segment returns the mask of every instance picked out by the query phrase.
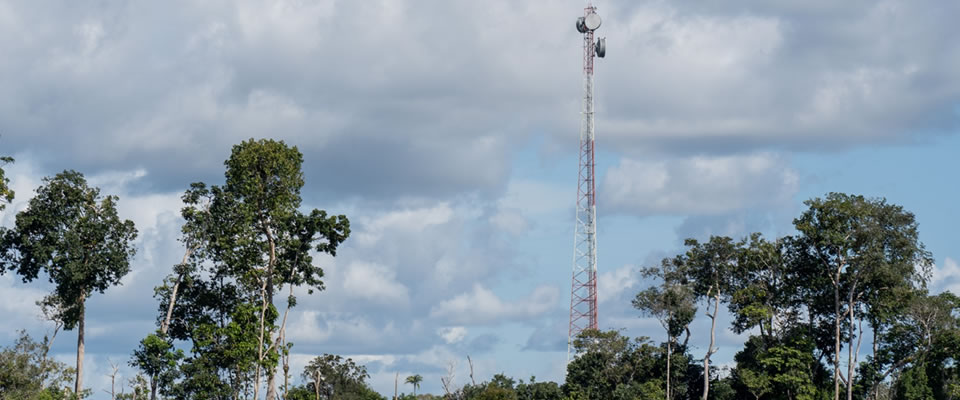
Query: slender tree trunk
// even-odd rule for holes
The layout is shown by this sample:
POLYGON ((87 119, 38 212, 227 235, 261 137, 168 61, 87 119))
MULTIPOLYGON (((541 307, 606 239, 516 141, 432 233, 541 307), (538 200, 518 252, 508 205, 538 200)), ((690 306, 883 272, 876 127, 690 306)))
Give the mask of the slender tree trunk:
MULTIPOLYGON (((179 274, 172 288, 165 317, 161 324, 160 331, 164 337, 168 331, 178 294, 179 287, 185 275, 179 274)), ((151 393, 150 398, 152 400, 156 400, 157 382, 157 375, 150 376, 151 393)), ((194 250, 194 247, 188 247, 183 257, 181 264, 185 264, 194 250)))
MULTIPOLYGON (((288 303, 283 317, 276 344, 278 351, 281 349, 286 350, 285 329, 286 323, 291 306, 290 300, 293 296, 293 285, 292 282, 289 286, 289 290, 288 303)), ((284 377, 283 389, 284 393, 283 398, 286 399, 286 394, 289 389, 289 354, 282 354, 284 377)), ((292 276, 293 270, 292 268, 291 273, 292 276)))
POLYGON ((43 368, 41 375, 41 381, 44 382, 43 388, 46 388, 46 380, 49 373, 46 368, 47 362, 46 362, 48 355, 50 349, 58 333, 62 326, 62 322, 62 320, 55 321, 55 328, 52 335, 46 340, 43 350, 41 361, 41 365, 43 368))
POLYGON ((834 289, 835 311, 835 330, 834 381, 834 399, 839 400, 840 392, 840 367, 839 363, 840 359, 839 353, 841 348, 840 336, 841 330, 840 299, 839 288, 839 269, 838 269, 833 283, 834 289))
MULTIPOLYGON (((273 304, 273 278, 276 259, 276 245, 270 226, 266 224, 265 229, 269 245, 269 251, 270 251, 267 271, 266 300, 268 306, 273 304)), ((267 369, 267 385, 266 400, 276 400, 276 367, 267 369)), ((278 347, 275 351, 279 351, 278 347)))
POLYGON ((315 372, 315 380, 314 384, 315 388, 316 400, 320 400, 320 369, 318 368, 315 372))
POLYGON ((671 369, 672 347, 672 338, 668 333, 667 353, 666 390, 666 399, 671 400, 671 369))
POLYGON ((857 285, 854 284, 847 298, 847 306, 850 310, 850 318, 848 319, 847 332, 851 335, 847 340, 847 400, 853 400, 853 379, 856 372, 857 360, 860 360, 860 345, 863 334, 863 319, 856 319, 856 310, 854 309, 855 301, 854 295, 857 285), (854 320, 860 321, 860 329, 857 333, 857 345, 855 349, 853 345, 854 320))
POLYGON ((156 378, 154 375, 152 378, 151 376, 151 394, 150 399, 152 400, 156 400, 157 385, 156 378))
POLYGON ((853 389, 856 359, 855 360, 853 340, 855 328, 854 325, 855 316, 854 301, 854 293, 856 286, 855 284, 850 290, 848 294, 848 332, 848 363, 847 386, 847 400, 852 400, 853 396, 852 389, 853 389))
MULTIPOLYGON (((161 326, 161 333, 165 335, 167 333, 178 294, 179 287, 183 279, 183 274, 179 274, 172 288, 165 318, 161 326)), ((185 264, 189 258, 194 248, 188 248, 185 253, 181 264, 185 264)))
POLYGON ((707 400, 708 398, 710 386, 710 359, 712 354, 716 352, 715 347, 715 337, 716 321, 720 298, 719 290, 716 294, 714 297, 715 306, 712 315, 707 314, 711 319, 711 326, 710 341, 708 349, 704 359, 704 389, 702 397, 702 400, 707 400))
MULTIPOLYGON (((877 357, 878 343, 878 333, 877 321, 871 321, 873 333, 872 343, 873 367, 874 380, 876 381, 876 376, 880 373, 878 363, 877 357)), ((877 400, 879 396, 879 386, 875 384, 877 382, 874 382, 874 387, 872 395, 873 400, 877 400)))
POLYGON ((79 302, 80 306, 80 314, 78 322, 78 337, 77 352, 76 367, 75 390, 75 394, 79 396, 82 392, 83 384, 83 373, 84 345, 85 311, 85 294, 81 293, 79 302))
POLYGON ((266 280, 261 287, 261 310, 259 320, 260 325, 259 329, 258 344, 258 351, 257 364, 255 368, 254 383, 254 399, 259 400, 259 394, 260 386, 259 386, 261 374, 261 363, 264 358, 264 351, 263 344, 265 340, 265 318, 266 310, 268 306, 266 302, 265 290, 266 280))

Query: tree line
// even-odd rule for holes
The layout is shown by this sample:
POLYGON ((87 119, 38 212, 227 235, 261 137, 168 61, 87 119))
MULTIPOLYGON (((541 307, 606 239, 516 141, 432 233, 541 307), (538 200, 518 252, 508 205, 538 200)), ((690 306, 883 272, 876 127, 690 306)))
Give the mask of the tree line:
MULTIPOLYGON (((684 252, 641 270, 649 284, 631 300, 639 315, 657 320, 663 331, 662 341, 624 336, 621 331, 586 331, 573 342, 577 355, 567 366, 564 382, 523 381, 498 374, 487 381, 475 382, 471 367, 470 383, 455 388, 452 368, 442 380, 443 395, 416 394, 423 379, 419 374, 405 377, 414 394, 393 393, 399 399, 625 400, 630 399, 818 399, 960 399, 960 373, 956 364, 960 350, 960 299, 951 293, 929 294, 928 287, 934 259, 921 243, 915 215, 885 200, 837 193, 805 201, 806 209, 793 221, 796 234, 769 239, 756 232, 740 239, 715 236, 703 241, 687 239, 684 252), (730 367, 716 368, 717 329, 748 336, 730 367), (692 333, 689 326, 699 314, 711 322, 709 331, 692 333), (721 307, 733 317, 729 327, 718 326, 721 307), (691 336, 709 344, 699 352, 689 344, 691 336)), ((309 294, 324 289, 323 270, 313 261, 314 252, 333 255, 351 233, 348 218, 316 209, 302 212, 303 156, 296 148, 279 141, 250 139, 235 146, 225 162, 224 184, 192 183, 183 195, 182 258, 156 288, 156 330, 142 339, 128 361, 140 374, 109 394, 116 399, 385 399, 369 387, 367 368, 339 355, 323 354, 310 361, 295 384, 290 362, 292 344, 287 337, 287 316, 298 301, 294 289, 303 286, 309 294)), ((55 288, 37 304, 43 315, 55 325, 52 334, 38 341, 25 334, 0 353, 0 399, 79 399, 92 394, 83 384, 85 301, 117 284, 129 272, 137 231, 133 223, 116 215, 117 196, 103 195, 75 170, 45 178, 26 208, 16 214, 13 227, 0 229, 0 273, 14 273, 26 283, 45 277, 55 288), (76 364, 70 367, 47 356, 59 329, 78 331, 76 364)), ((0 167, 0 211, 15 196, 0 167)))

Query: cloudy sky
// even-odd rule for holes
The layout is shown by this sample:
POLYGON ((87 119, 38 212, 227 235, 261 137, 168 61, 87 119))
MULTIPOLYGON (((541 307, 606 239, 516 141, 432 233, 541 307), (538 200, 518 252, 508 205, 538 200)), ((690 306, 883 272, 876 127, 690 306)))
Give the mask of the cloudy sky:
MULTIPOLYGON (((328 290, 302 299, 290 323, 296 369, 315 354, 338 353, 367 363, 375 390, 392 393, 394 373, 424 375, 423 391, 439 393, 441 376, 452 362, 457 386, 469 382, 466 356, 473 358, 478 381, 500 372, 517 377, 563 380, 569 299, 581 76, 582 41, 573 24, 585 4, 581 1, 316 0, 100 1, 0 0, 0 153, 17 158, 7 169, 18 197, 0 216, 8 227, 43 178, 69 168, 83 172, 106 193, 119 195, 121 216, 134 220, 140 232, 134 268, 122 285, 89 300, 86 380, 102 399, 112 361, 129 377, 126 361, 139 339, 153 330, 157 303, 151 291, 181 258, 179 196, 192 181, 220 184, 230 146, 248 138, 276 138, 297 146, 305 155, 305 206, 348 215, 354 231, 336 258, 320 258, 328 290)), ((596 67, 601 326, 663 340, 658 325, 630 308, 629 299, 646 284, 636 270, 680 250, 683 238, 749 233, 790 234, 803 200, 835 191, 885 197, 917 214, 923 240, 936 257, 935 290, 960 289, 956 161, 960 143, 960 52, 956 47, 958 2, 929 0, 760 0, 716 1, 597 0, 609 51, 596 67)), ((10 275, 0 276, 0 345, 10 344, 19 328, 41 337, 47 329, 33 303, 50 288, 40 283, 25 285, 10 275)), ((54 350, 63 361, 73 362, 76 334, 61 333, 54 350)), ((745 338, 721 333, 719 362, 728 362, 745 338)), ((704 353, 706 338, 693 337, 695 355, 704 353)))

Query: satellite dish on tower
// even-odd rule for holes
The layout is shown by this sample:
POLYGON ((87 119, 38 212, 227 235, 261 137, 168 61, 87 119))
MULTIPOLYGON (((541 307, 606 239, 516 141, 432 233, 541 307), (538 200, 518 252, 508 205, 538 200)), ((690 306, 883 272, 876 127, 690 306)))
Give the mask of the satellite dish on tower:
POLYGON ((601 58, 605 58, 605 38, 599 38, 595 46, 596 55, 601 58))
POLYGON ((599 28, 602 22, 600 16, 594 12, 591 12, 584 17, 584 24, 587 30, 593 31, 599 28))
POLYGON ((577 20, 576 25, 577 30, 581 33, 585 33, 588 31, 585 25, 585 18, 580 16, 577 20))

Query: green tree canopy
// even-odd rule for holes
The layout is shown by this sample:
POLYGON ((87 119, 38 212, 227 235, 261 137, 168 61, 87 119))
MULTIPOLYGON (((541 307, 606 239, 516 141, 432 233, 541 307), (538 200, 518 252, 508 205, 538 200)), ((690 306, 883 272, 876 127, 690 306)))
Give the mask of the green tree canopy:
POLYGON ((408 376, 405 381, 405 382, 412 385, 414 390, 414 395, 415 395, 418 388, 419 388, 420 384, 423 380, 422 376, 418 374, 414 374, 416 375, 408 376))
POLYGON ((51 400, 68 398, 70 378, 74 371, 65 364, 46 357, 49 349, 43 344, 36 342, 22 330, 13 346, 7 347, 0 351, 0 398, 7 399, 15 399, 36 400, 47 399, 51 400))
POLYGON ((10 269, 20 275, 25 282, 35 280, 42 271, 55 286, 53 297, 62 307, 59 317, 67 330, 78 328, 78 345, 75 392, 82 392, 84 340, 85 301, 95 292, 103 293, 109 287, 120 284, 121 278, 130 271, 129 263, 136 251, 132 243, 138 234, 132 221, 119 219, 116 208, 117 196, 100 196, 99 189, 88 186, 82 174, 75 171, 65 171, 51 178, 45 178, 35 197, 29 201, 29 207, 17 214, 14 229, 5 232, 2 245, 4 257, 10 269))

